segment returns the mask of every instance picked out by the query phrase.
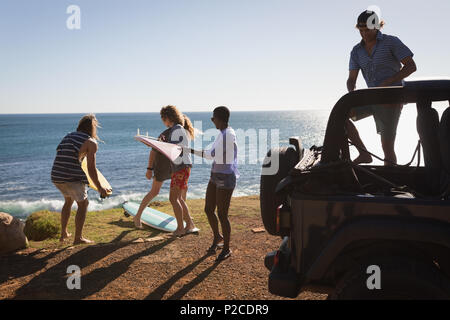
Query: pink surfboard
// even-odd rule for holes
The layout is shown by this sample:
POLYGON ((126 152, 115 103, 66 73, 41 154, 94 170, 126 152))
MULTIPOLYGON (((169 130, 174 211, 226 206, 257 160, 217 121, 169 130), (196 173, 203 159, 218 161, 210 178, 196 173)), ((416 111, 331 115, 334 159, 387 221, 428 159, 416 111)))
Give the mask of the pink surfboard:
POLYGON ((172 162, 179 157, 182 151, 182 147, 178 145, 159 141, 145 136, 138 135, 134 137, 136 140, 141 142, 148 146, 157 150, 160 152, 172 161, 172 162))

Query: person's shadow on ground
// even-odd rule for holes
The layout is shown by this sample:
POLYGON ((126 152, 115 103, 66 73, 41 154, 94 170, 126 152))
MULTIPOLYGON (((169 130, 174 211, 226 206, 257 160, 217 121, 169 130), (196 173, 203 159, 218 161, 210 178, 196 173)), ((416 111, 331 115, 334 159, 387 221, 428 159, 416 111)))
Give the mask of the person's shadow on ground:
MULTIPOLYGON (((123 219, 116 221, 108 222, 108 224, 116 226, 123 228, 127 228, 129 229, 136 230, 135 227, 133 220, 121 220, 123 219)), ((143 225, 143 231, 149 231, 150 233, 151 234, 147 237, 153 237, 162 234, 162 231, 157 230, 148 226, 144 224, 143 225)))
MULTIPOLYGON (((178 272, 165 282, 159 286, 144 299, 148 300, 161 300, 164 296, 176 282, 191 272, 203 261, 211 255, 206 254, 200 258, 178 272)), ((192 280, 168 298, 174 300, 179 300, 193 288, 207 278, 207 277, 221 262, 216 262, 206 269, 192 280)))
MULTIPOLYGON (((45 268, 48 263, 48 261, 64 251, 68 249, 67 247, 55 250, 41 258, 35 258, 36 255, 43 252, 43 248, 27 254, 18 254, 6 255, 1 257, 2 263, 0 266, 0 284, 1 284, 9 280, 33 274, 45 268)), ((131 230, 123 232, 114 239, 113 238, 112 243, 121 241, 131 230)), ((95 260, 92 262, 87 261, 86 266, 102 258, 95 259, 95 257, 91 257, 95 260)))
POLYGON ((67 267, 71 265, 75 265, 83 269, 96 262, 101 260, 115 251, 127 246, 131 243, 129 242, 117 242, 131 231, 123 231, 111 244, 96 246, 88 246, 69 256, 65 259, 32 279, 32 280, 17 290, 14 299, 81 299, 89 296, 99 291, 126 271, 132 262, 143 256, 149 255, 161 249, 173 241, 173 237, 130 256, 107 267, 97 269, 86 275, 81 277, 82 285, 82 290, 69 290, 66 285, 67 267))
POLYGON ((30 275, 43 269, 47 265, 48 261, 66 249, 67 248, 63 248, 58 250, 50 252, 50 253, 40 258, 34 257, 44 251, 41 250, 37 250, 28 254, 12 254, 0 256, 1 263, 0 264, 0 285, 4 283, 9 280, 18 278, 30 275))

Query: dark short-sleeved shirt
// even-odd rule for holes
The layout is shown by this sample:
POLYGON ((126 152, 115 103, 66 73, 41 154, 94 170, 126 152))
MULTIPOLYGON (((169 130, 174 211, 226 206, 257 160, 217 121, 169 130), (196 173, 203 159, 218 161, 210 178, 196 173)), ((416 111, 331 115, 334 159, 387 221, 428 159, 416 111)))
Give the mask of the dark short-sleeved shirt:
MULTIPOLYGON (((171 167, 170 160, 165 156, 161 153, 155 149, 154 149, 156 153, 155 158, 153 163, 154 171, 154 175, 156 179, 157 180, 161 182, 163 182, 163 181, 171 178, 171 167)), ((159 140, 167 142, 169 140, 170 136, 170 129, 167 129, 159 135, 159 140)))
MULTIPOLYGON (((413 55, 412 51, 397 37, 384 34, 378 31, 375 45, 370 56, 364 46, 363 40, 353 47, 350 55, 349 70, 361 70, 364 78, 368 87, 377 87, 385 80, 395 75, 401 68, 401 61, 405 58, 413 55)), ((393 86, 402 84, 401 82, 392 84, 393 86)))
POLYGON ((167 142, 179 145, 183 148, 183 151, 179 157, 175 161, 175 163, 171 162, 172 173, 176 172, 187 167, 192 167, 192 160, 190 150, 186 149, 190 146, 190 140, 185 129, 179 124, 177 124, 170 128, 169 129, 169 139, 167 142))

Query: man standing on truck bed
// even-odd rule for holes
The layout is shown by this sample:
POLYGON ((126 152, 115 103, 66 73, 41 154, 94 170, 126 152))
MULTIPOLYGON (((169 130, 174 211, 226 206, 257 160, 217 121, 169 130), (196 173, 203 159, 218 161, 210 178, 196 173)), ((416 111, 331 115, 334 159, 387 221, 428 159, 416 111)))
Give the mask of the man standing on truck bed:
MULTIPOLYGON (((359 31, 362 38, 361 42, 356 45, 351 52, 349 66, 349 76, 347 82, 347 88, 349 92, 354 90, 359 71, 361 70, 368 87, 402 86, 402 80, 417 70, 411 50, 397 37, 383 34, 380 30, 384 24, 384 21, 380 21, 379 16, 375 11, 366 10, 359 15, 356 27, 359 31)), ((373 115, 376 124, 376 128, 381 137, 381 142, 385 158, 385 165, 391 165, 398 162, 394 149, 397 126, 402 108, 401 104, 396 105, 369 105, 351 109, 350 118, 354 121, 373 115)), ((347 130, 349 139, 358 147, 359 155, 353 162, 357 164, 372 162, 372 158, 362 141, 356 128, 352 121, 347 120, 347 130)))

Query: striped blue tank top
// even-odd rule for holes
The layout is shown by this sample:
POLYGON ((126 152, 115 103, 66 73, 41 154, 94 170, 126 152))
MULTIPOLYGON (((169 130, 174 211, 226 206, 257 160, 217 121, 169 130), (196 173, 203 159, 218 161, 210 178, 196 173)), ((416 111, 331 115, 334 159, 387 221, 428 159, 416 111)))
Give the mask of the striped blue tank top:
POLYGON ((53 183, 80 182, 88 184, 87 178, 81 167, 81 164, 79 160, 79 151, 84 142, 90 138, 88 134, 81 132, 72 132, 65 136, 57 147, 57 153, 53 165, 51 173, 51 179, 53 183))

